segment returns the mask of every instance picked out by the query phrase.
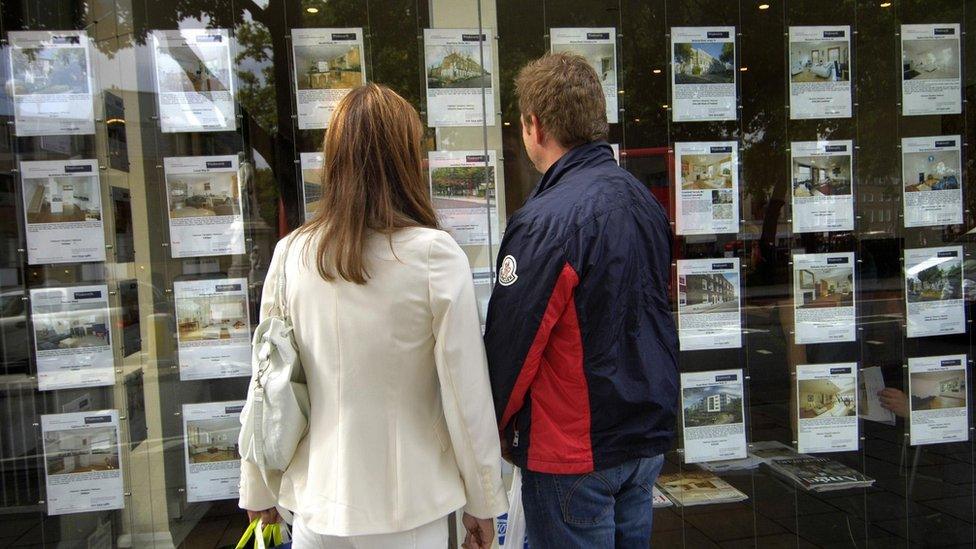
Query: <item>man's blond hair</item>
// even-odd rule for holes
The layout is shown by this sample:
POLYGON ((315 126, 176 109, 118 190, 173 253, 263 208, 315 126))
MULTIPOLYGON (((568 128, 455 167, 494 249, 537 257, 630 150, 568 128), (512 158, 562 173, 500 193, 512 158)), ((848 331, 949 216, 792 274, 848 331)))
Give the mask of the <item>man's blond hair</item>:
POLYGON ((534 114, 546 132, 563 146, 569 148, 585 143, 607 138, 608 128, 605 99, 599 76, 581 55, 567 53, 550 53, 525 65, 515 79, 515 87, 521 116, 525 119, 534 114))

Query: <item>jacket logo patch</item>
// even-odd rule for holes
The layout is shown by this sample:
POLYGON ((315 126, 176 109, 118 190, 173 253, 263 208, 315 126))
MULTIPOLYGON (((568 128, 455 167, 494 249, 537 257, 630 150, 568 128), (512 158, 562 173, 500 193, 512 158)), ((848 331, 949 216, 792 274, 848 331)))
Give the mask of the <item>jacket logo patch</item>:
POLYGON ((518 278, 516 273, 517 265, 515 258, 511 255, 506 255, 503 260, 498 275, 498 282, 503 286, 511 286, 518 278))

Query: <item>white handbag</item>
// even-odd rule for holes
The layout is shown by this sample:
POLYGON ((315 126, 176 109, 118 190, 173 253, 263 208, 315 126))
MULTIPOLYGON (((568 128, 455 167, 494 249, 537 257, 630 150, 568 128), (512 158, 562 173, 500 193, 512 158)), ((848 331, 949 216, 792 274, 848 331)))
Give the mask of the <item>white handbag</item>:
POLYGON ((307 385, 295 341, 286 298, 286 273, 288 255, 293 240, 290 239, 281 260, 272 308, 255 330, 252 348, 252 366, 253 372, 248 391, 248 398, 240 416, 242 427, 238 440, 241 458, 257 466, 268 481, 270 472, 285 470, 294 456, 300 442, 307 432, 310 406, 307 385))

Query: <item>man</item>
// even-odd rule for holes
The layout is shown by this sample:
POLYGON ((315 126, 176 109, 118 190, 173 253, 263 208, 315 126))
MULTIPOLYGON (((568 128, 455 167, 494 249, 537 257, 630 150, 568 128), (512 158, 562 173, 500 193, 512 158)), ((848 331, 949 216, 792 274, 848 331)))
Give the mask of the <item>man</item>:
POLYGON ((579 55, 550 54, 525 66, 516 79, 524 145, 530 161, 544 175, 525 205, 510 217, 500 251, 497 283, 490 302, 485 338, 500 434, 509 459, 523 469, 523 499, 531 548, 649 547, 652 517, 652 488, 672 441, 677 397, 676 336, 669 305, 671 231, 665 212, 647 188, 616 163, 606 139, 608 128, 603 91, 596 72, 579 55))

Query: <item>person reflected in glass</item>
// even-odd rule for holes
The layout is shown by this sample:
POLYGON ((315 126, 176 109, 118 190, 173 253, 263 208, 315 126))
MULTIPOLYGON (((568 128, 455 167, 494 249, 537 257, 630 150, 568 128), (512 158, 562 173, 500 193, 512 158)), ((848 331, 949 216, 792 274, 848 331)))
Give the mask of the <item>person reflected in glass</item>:
POLYGON ((294 512, 294 546, 298 549, 322 547, 448 547, 448 515, 462 508, 467 548, 489 548, 494 536, 493 518, 508 510, 500 471, 501 457, 472 275, 466 255, 449 235, 439 229, 422 166, 422 126, 415 108, 384 85, 368 84, 354 89, 338 104, 325 137, 322 195, 315 217, 277 244, 262 292, 261 318, 271 311, 279 269, 286 269, 285 294, 310 398, 309 429, 286 471, 265 477, 257 467, 246 461, 241 466, 240 505, 252 520, 278 521, 277 508, 294 512))

